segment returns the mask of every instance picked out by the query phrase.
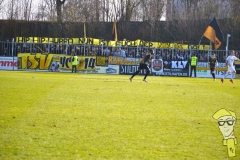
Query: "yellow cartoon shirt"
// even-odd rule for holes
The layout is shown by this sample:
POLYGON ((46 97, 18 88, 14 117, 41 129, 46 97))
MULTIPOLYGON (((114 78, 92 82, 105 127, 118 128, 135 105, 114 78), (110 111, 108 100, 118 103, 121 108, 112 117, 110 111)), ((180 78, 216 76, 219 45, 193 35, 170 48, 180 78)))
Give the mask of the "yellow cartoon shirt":
POLYGON ((236 156, 235 147, 235 146, 237 143, 237 139, 235 138, 230 138, 228 139, 224 139, 223 141, 223 145, 226 146, 227 146, 228 154, 229 157, 233 157, 236 156))

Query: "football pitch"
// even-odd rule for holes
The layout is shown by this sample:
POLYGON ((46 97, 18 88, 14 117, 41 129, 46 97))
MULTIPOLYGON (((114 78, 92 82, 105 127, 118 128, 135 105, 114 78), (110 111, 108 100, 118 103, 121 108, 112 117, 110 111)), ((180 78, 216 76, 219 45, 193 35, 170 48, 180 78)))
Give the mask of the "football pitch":
MULTIPOLYGON (((147 78, 149 83, 142 82, 143 76, 138 75, 134 77, 133 82, 129 81, 129 75, 82 74, 66 73, 13 71, 0 71, 0 159, 69 159, 124 159, 195 160, 218 160, 228 159, 227 147, 222 144, 223 137, 218 127, 217 120, 211 118, 215 112, 222 108, 235 112, 237 117, 240 117, 240 80, 235 80, 235 84, 231 84, 228 79, 222 84, 219 78, 216 82, 209 78, 167 77, 151 76, 147 78)), ((234 130, 235 136, 240 137, 239 123, 237 120, 234 130)), ((236 159, 240 158, 240 144, 236 144, 236 151, 236 159)))

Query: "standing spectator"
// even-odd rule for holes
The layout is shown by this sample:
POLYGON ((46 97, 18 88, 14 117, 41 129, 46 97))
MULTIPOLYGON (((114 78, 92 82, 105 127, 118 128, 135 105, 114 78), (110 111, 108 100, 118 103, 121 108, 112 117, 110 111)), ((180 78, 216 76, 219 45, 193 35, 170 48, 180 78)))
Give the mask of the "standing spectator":
POLYGON ((235 56, 238 58, 240 58, 239 55, 238 51, 237 53, 236 51, 235 56))
POLYGON ((128 48, 125 48, 125 51, 126 57, 130 57, 129 56, 128 48))
POLYGON ((17 54, 20 53, 21 53, 21 47, 19 43, 17 46, 17 54))
POLYGON ((85 53, 84 46, 81 46, 80 49, 80 55, 85 56, 85 53))
POLYGON ((136 58, 136 53, 134 48, 133 47, 130 51, 130 53, 132 56, 132 58, 136 58))
POLYGON ((178 60, 184 60, 184 57, 182 52, 181 51, 179 56, 177 53, 177 56, 178 60))
POLYGON ((114 54, 113 56, 120 57, 120 50, 116 48, 115 47, 114 54))
POLYGON ((170 53, 167 53, 166 59, 169 63, 171 60, 170 53))
POLYGON ((85 49, 85 56, 89 56, 90 54, 90 47, 86 46, 85 49))
POLYGON ((139 52, 137 52, 136 57, 136 58, 140 58, 141 56, 139 52))
POLYGON ((4 52, 5 56, 11 56, 12 54, 12 49, 11 51, 12 47, 12 44, 8 39, 6 43, 5 41, 5 48, 4 52))
POLYGON ((206 52, 208 53, 205 53, 204 58, 206 60, 210 58, 211 57, 211 53, 210 52, 206 52))
POLYGON ((80 47, 78 46, 76 46, 76 55, 81 55, 80 47))
POLYGON ((72 48, 71 53, 71 55, 75 55, 75 50, 76 49, 72 48))
POLYGON ((24 43, 22 48, 22 52, 25 53, 26 51, 26 44, 24 43))
POLYGON ((26 53, 30 53, 30 46, 28 45, 26 45, 25 53, 26 51, 26 53))
POLYGON ((162 56, 163 61, 167 61, 167 57, 165 53, 163 53, 162 56))
POLYGON ((177 60, 177 57, 174 53, 172 60, 175 61, 177 60))
POLYGON ((13 50, 13 56, 17 56, 17 43, 14 43, 13 50))
POLYGON ((55 44, 54 46, 52 43, 51 47, 51 51, 49 51, 53 54, 57 53, 56 52, 55 44))
POLYGON ((64 54, 64 49, 62 45, 60 45, 59 48, 59 54, 64 54))
POLYGON ((204 54, 205 53, 203 53, 199 55, 200 59, 199 57, 199 61, 205 61, 204 54))
POLYGON ((190 62, 191 66, 190 77, 192 77, 192 71, 194 71, 194 75, 196 78, 196 70, 198 59, 195 54, 194 52, 192 58, 191 56, 191 61, 190 62))
POLYGON ((107 56, 111 55, 110 54, 110 51, 108 47, 106 47, 104 51, 104 55, 107 56))
MULTIPOLYGON (((43 51, 44 53, 48 53, 48 48, 46 44, 44 44, 43 47, 43 51)), ((27 53, 28 47, 28 46, 27 44, 26 51, 27 53)))
POLYGON ((95 56, 100 55, 99 52, 100 54, 98 46, 94 46, 96 47, 92 48, 92 56, 95 56))
POLYGON ((126 58, 126 53, 124 49, 122 48, 120 52, 121 53, 121 57, 126 58))
POLYGON ((188 51, 185 51, 185 58, 188 62, 190 59, 188 51))
POLYGON ((226 60, 226 55, 223 55, 222 58, 222 62, 225 62, 226 60))
POLYGON ((58 54, 60 53, 60 50, 59 45, 56 45, 55 53, 58 54))

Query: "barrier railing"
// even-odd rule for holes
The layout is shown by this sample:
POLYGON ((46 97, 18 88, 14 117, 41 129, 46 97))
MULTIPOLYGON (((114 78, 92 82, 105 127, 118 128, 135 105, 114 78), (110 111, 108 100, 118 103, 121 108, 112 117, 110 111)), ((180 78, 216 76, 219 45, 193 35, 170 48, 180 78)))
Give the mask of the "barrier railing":
MULTIPOLYGON (((89 56, 110 56, 134 58, 141 58, 147 54, 149 48, 145 47, 138 46, 130 47, 129 46, 125 47, 116 47, 106 46, 100 45, 102 46, 91 45, 63 44, 29 43, 17 43, 13 41, 0 41, 0 56, 16 56, 20 53, 44 53, 61 54, 72 55, 72 53, 76 53, 76 55, 89 56)), ((188 60, 193 52, 197 55, 199 61, 207 61, 213 52, 215 53, 218 61, 220 62, 224 62, 229 53, 224 50, 205 50, 187 49, 161 48, 154 48, 155 53, 153 58, 158 59, 162 59, 163 61, 176 60, 188 60)), ((240 51, 236 51, 236 56, 239 57, 240 55, 240 51)))

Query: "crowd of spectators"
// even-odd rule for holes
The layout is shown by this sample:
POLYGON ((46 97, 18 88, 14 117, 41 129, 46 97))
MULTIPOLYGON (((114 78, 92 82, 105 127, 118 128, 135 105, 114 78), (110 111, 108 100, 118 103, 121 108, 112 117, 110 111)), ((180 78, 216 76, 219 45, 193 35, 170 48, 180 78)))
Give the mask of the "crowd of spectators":
MULTIPOLYGON (((18 53, 43 53, 62 54, 71 55, 74 53, 80 56, 113 56, 127 58, 141 58, 148 54, 148 47, 111 47, 101 46, 79 45, 57 44, 38 44, 14 43, 7 41, 5 42, 0 42, 0 56, 17 56, 18 53)), ((190 55, 195 54, 198 58, 198 62, 204 61, 208 61, 208 60, 213 52, 216 53, 217 58, 218 62, 225 61, 226 57, 226 51, 221 51, 195 50, 173 49, 162 49, 156 48, 153 58, 157 59, 161 59, 164 61, 186 60, 190 60, 190 55)), ((238 51, 236 51, 236 56, 239 58, 240 55, 238 51)))

